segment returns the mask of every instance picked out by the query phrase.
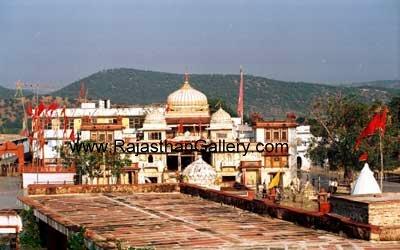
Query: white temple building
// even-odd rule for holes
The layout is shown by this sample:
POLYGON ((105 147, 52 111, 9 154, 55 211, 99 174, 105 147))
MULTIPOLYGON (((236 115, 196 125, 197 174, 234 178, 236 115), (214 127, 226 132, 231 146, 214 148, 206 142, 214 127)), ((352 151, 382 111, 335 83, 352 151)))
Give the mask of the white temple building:
POLYGON ((129 166, 125 166, 121 171, 119 178, 114 177, 108 172, 104 171, 96 177, 82 178, 82 183, 97 184, 114 184, 117 180, 124 184, 142 184, 146 182, 159 183, 171 183, 178 182, 180 177, 191 164, 206 163, 215 171, 217 181, 222 186, 228 186, 235 182, 239 182, 251 188, 260 188, 263 184, 268 183, 279 171, 281 178, 280 183, 281 187, 287 187, 296 175, 297 137, 296 129, 297 125, 294 114, 288 116, 281 120, 263 120, 261 117, 250 125, 244 123, 240 118, 234 117, 221 108, 213 113, 205 94, 191 86, 188 75, 186 75, 182 86, 167 97, 165 104, 159 105, 120 107, 112 106, 108 100, 105 105, 101 101, 97 107, 94 103, 83 103, 80 108, 66 108, 63 113, 60 107, 47 117, 51 121, 44 127, 44 150, 35 152, 35 156, 43 158, 44 167, 40 169, 32 167, 30 173, 24 172, 25 176, 32 173, 40 177, 34 180, 24 180, 24 186, 33 183, 47 183, 65 182, 69 183, 79 179, 74 168, 64 168, 63 160, 57 150, 57 146, 71 140, 69 135, 74 133, 79 136, 81 141, 89 140, 93 142, 113 144, 117 140, 140 147, 154 143, 164 142, 163 150, 167 148, 165 142, 173 145, 182 144, 196 146, 200 141, 207 147, 224 142, 234 144, 235 150, 230 151, 222 150, 217 151, 199 150, 193 150, 189 147, 179 151, 162 150, 158 147, 154 150, 149 150, 145 152, 126 154, 133 163, 129 166), (264 150, 266 144, 277 145, 272 151, 264 150), (260 142, 262 151, 257 151, 260 142))

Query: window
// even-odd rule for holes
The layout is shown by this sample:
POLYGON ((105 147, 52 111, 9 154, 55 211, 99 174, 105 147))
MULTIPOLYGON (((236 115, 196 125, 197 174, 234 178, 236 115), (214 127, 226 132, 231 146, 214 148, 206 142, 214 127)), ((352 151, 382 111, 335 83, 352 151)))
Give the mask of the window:
POLYGON ((59 129, 64 129, 64 119, 60 119, 59 122, 59 129))
POLYGON ((266 141, 270 141, 271 139, 271 131, 266 131, 265 138, 266 141))
POLYGON ((227 138, 227 134, 225 133, 218 133, 216 134, 217 138, 221 138, 222 139, 227 138))
POLYGON ((129 128, 133 128, 137 129, 142 127, 144 119, 141 117, 130 117, 129 120, 129 128))
POLYGON ((149 155, 148 158, 148 163, 153 163, 154 160, 152 155, 149 155))
POLYGON ((91 141, 96 141, 97 139, 97 133, 95 132, 91 132, 91 141))
POLYGON ((236 181, 236 177, 234 176, 222 176, 222 182, 235 182, 236 181))
POLYGON ((70 129, 74 128, 74 119, 69 119, 68 122, 68 129, 70 129))
POLYGON ((105 133, 104 132, 100 132, 98 135, 98 141, 103 142, 105 141, 105 133))
POLYGON ((149 179, 147 180, 151 183, 158 183, 158 178, 156 177, 149 177, 145 179, 149 179))
POLYGON ((161 132, 152 132, 150 133, 149 134, 149 140, 161 140, 161 132))
POLYGON ((287 141, 287 131, 282 131, 281 135, 282 139, 282 141, 287 141))
POLYGON ((52 120, 51 119, 48 121, 44 120, 44 125, 45 123, 44 129, 49 130, 53 129, 52 128, 52 120))
POLYGON ((107 142, 112 142, 113 140, 113 134, 112 133, 108 133, 107 136, 107 142))
POLYGON ((274 131, 273 134, 273 138, 275 141, 279 141, 279 131, 274 131))
POLYGON ((90 139, 91 141, 106 142, 111 143, 113 141, 114 137, 114 136, 113 132, 101 131, 95 132, 97 131, 92 131, 90 134, 90 139))
POLYGON ((265 167, 272 167, 271 157, 265 157, 265 167))
MULTIPOLYGON (((74 126, 74 119, 72 118, 66 118, 66 123, 67 121, 66 128, 67 129, 72 129, 74 126)), ((59 121, 59 129, 64 129, 64 118, 61 118, 59 121)))

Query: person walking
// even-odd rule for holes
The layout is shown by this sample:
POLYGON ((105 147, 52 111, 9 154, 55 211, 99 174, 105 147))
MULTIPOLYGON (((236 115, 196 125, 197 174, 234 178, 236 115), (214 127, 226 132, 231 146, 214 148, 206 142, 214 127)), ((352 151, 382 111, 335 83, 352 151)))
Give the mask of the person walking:
POLYGON ((336 177, 333 182, 333 193, 334 195, 337 191, 338 185, 338 180, 336 177))

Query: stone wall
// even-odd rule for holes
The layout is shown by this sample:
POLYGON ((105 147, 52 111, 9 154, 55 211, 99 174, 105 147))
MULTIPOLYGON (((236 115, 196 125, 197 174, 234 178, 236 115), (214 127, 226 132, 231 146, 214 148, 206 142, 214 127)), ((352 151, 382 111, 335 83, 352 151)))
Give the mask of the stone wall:
MULTIPOLYGON (((391 227, 400 227, 400 194, 398 199, 387 200, 383 200, 376 201, 373 196, 369 201, 366 197, 363 201, 359 201, 357 196, 337 197, 331 197, 330 202, 331 202, 332 212, 343 216, 348 217, 357 222, 380 226, 391 227)), ((385 198, 385 194, 388 195, 392 195, 389 193, 384 193, 382 197, 385 198)))
POLYGON ((399 226, 400 228, 400 201, 398 202, 392 202, 374 203, 369 205, 369 223, 374 225, 385 226, 393 227, 394 226, 399 226))
POLYGON ((332 197, 330 198, 331 208, 331 212, 336 214, 350 218, 355 221, 357 222, 369 224, 368 210, 368 204, 366 203, 356 202, 338 198, 336 197, 332 197))
POLYGON ((160 192, 178 192, 179 188, 178 184, 172 183, 170 184, 139 184, 133 185, 125 184, 121 185, 117 184, 113 185, 68 185, 46 184, 34 184, 28 186, 28 195, 38 195, 61 194, 84 193, 107 193, 114 192, 131 193, 160 192))

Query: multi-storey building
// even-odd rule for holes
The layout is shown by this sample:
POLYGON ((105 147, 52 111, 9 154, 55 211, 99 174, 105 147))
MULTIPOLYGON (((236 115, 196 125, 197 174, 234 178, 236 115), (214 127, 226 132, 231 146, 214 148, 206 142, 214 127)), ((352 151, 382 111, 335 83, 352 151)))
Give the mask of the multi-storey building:
POLYGON ((286 120, 278 120, 266 121, 262 120, 256 121, 254 127, 255 127, 256 141, 267 145, 265 152, 261 153, 259 157, 262 163, 266 183, 279 172, 280 172, 281 183, 285 186, 289 185, 291 181, 296 175, 296 157, 297 153, 296 134, 296 128, 297 124, 295 121, 295 115, 289 114, 286 120))

